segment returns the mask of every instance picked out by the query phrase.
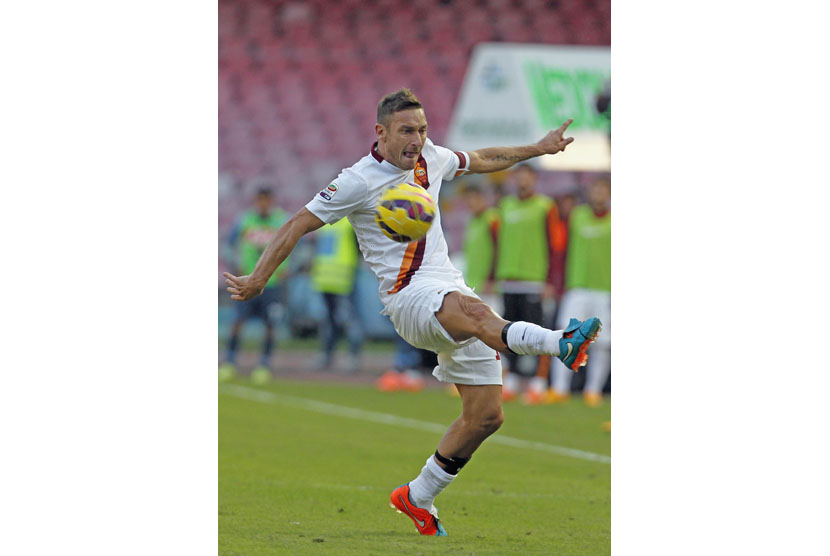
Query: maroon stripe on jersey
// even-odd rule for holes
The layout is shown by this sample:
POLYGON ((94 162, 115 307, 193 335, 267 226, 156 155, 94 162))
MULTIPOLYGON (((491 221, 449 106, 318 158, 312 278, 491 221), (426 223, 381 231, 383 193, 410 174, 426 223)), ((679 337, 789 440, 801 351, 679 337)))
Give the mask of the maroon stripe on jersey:
POLYGON ((378 163, 382 163, 384 159, 377 151, 378 142, 375 142, 372 146, 370 150, 370 154, 376 159, 378 163))
POLYGON ((455 151, 456 152, 454 152, 459 159, 459 170, 465 170, 466 168, 467 162, 466 157, 463 153, 455 151))
POLYGON ((428 177, 427 164, 423 156, 420 155, 418 160, 415 165, 414 174, 415 179, 419 185, 421 185, 424 189, 428 189, 430 185, 428 177))
POLYGON ((416 271, 418 270, 422 262, 425 250, 426 236, 425 236, 418 241, 409 270, 406 273, 400 281, 400 287, 396 288, 399 291, 408 285, 416 271))

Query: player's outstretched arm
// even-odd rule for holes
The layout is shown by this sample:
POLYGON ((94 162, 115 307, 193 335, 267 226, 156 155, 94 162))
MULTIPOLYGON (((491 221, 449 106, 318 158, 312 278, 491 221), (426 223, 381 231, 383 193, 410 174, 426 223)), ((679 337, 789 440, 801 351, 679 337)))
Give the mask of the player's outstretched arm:
POLYGON ((532 145, 516 147, 492 147, 469 152, 470 158, 470 173, 488 173, 506 169, 515 164, 531 158, 545 154, 555 154, 561 151, 574 140, 573 137, 564 138, 564 132, 573 120, 569 119, 558 128, 551 131, 539 141, 532 145))
POLYGON ((227 289, 233 300, 244 301, 254 298, 262 292, 267 282, 275 271, 293 250, 301 237, 307 233, 318 229, 325 224, 321 220, 305 208, 303 208, 284 224, 280 228, 259 259, 253 272, 247 276, 235 276, 227 272, 223 273, 226 279, 227 289))

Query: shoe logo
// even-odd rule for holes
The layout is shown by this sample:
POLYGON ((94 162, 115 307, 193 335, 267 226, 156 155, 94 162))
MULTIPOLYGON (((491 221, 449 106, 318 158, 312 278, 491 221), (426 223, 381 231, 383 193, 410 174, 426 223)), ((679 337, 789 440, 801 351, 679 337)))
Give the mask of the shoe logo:
POLYGON ((570 356, 573 350, 573 346, 571 343, 567 343, 568 351, 567 355, 562 359, 568 359, 570 356))
POLYGON ((399 499, 403 505, 406 512, 418 525, 419 527, 423 528, 425 525, 425 521, 417 518, 412 514, 403 498, 399 495, 399 499))

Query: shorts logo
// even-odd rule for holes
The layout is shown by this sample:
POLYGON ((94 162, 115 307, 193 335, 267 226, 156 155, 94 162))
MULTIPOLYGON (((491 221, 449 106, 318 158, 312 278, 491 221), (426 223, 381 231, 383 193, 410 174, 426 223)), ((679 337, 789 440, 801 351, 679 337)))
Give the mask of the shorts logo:
POLYGON ((326 191, 322 191, 318 194, 322 197, 327 200, 331 200, 331 197, 326 191))

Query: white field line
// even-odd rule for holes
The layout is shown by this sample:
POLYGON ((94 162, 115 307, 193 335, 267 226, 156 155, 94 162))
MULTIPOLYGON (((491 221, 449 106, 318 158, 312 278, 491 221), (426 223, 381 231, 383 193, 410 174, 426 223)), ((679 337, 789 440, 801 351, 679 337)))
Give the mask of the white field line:
MULTIPOLYGON (((384 413, 353 408, 315 400, 279 394, 238 385, 225 384, 220 386, 220 393, 269 404, 279 404, 336 416, 409 428, 417 430, 443 434, 449 426, 384 413)), ((611 458, 606 455, 534 441, 529 441, 498 434, 488 437, 488 443, 496 443, 513 447, 523 448, 607 464, 611 464, 611 458)))
MULTIPOLYGON (((562 498, 562 494, 543 493, 535 492, 512 492, 488 490, 464 490, 463 495, 493 497, 493 496, 524 499, 525 498, 562 498)), ((389 493, 388 487, 364 485, 336 484, 322 483, 313 483, 303 482, 301 487, 325 490, 339 490, 351 492, 370 492, 389 493)), ((266 484, 282 487, 297 487, 297 481, 277 480, 267 480, 266 484)))

